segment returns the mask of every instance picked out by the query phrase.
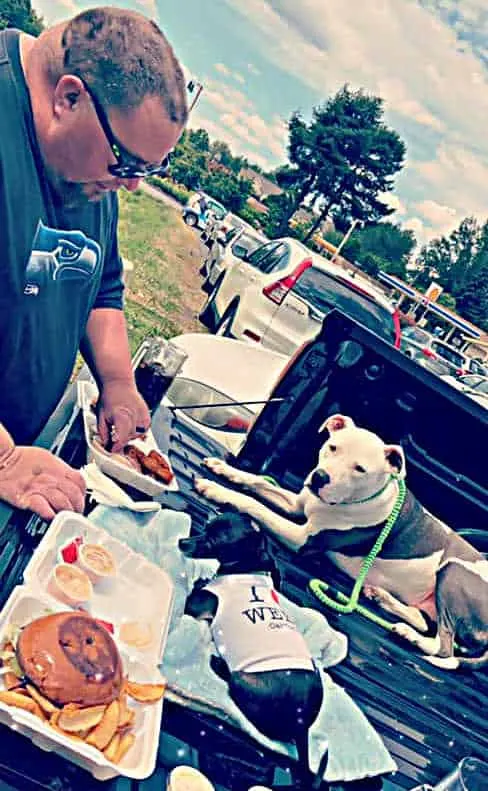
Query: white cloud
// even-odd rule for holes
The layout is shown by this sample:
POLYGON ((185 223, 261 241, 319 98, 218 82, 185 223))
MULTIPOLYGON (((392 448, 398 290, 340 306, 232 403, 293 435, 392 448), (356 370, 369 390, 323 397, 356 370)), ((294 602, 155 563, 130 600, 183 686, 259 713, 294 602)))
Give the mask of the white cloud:
POLYGON ((259 76, 261 75, 261 71, 253 64, 248 62, 247 67, 248 71, 254 76, 259 76))
POLYGON ((247 0, 245 8, 240 0, 225 0, 255 25, 257 32, 255 42, 263 56, 286 72, 301 80, 323 98, 332 94, 347 81, 353 88, 361 87, 384 98, 387 118, 391 124, 404 130, 407 144, 407 168, 401 182, 404 192, 400 193, 412 222, 421 234, 432 234, 470 213, 484 219, 488 213, 486 197, 488 178, 488 142, 484 134, 488 116, 488 9, 485 0, 397 0, 390 3, 380 0, 345 3, 341 0, 300 0, 247 0), (422 139, 424 129, 430 146, 438 139, 437 156, 430 161, 418 161, 420 153, 427 144, 422 139), (434 219, 421 213, 416 204, 433 214, 430 201, 448 210, 434 219), (413 161, 409 143, 413 121, 416 126, 415 143, 417 161, 413 161), (414 187, 415 200, 408 199, 408 184, 414 187))
POLYGON ((225 77, 233 79, 241 84, 245 84, 246 81, 244 76, 240 73, 232 70, 223 63, 214 63, 214 69, 218 72, 225 77))
POLYGON ((231 74, 231 70, 223 63, 214 63, 214 69, 224 76, 230 76, 231 74))
POLYGON ((427 199, 416 204, 415 207, 420 214, 436 229, 441 233, 452 230, 458 218, 456 210, 449 206, 440 204, 431 199, 427 199))
POLYGON ((202 100, 192 118, 192 127, 199 123, 205 127, 211 136, 217 137, 227 143, 237 154, 247 156, 265 169, 269 169, 283 162, 286 156, 287 130, 286 123, 277 115, 272 116, 270 120, 266 120, 258 113, 254 104, 244 93, 223 83, 210 79, 205 79, 202 100), (208 119, 208 107, 217 118, 208 119))

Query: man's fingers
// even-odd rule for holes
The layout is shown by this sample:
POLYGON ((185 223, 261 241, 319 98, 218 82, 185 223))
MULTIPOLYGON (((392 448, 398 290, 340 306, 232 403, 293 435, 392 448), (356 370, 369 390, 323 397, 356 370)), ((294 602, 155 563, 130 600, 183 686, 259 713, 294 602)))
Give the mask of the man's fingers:
POLYGON ((28 494, 23 497, 20 506, 25 509, 33 511, 46 521, 50 521, 55 517, 55 512, 49 503, 43 495, 39 493, 34 493, 32 494, 28 494))
POLYGON ((80 472, 77 470, 68 466, 65 473, 65 478, 63 482, 63 487, 66 482, 69 482, 70 486, 70 491, 72 486, 76 488, 80 496, 84 498, 85 493, 86 489, 86 484, 84 479, 80 472))
POLYGON ((58 486, 69 499, 71 504, 71 510, 81 513, 83 512, 85 503, 85 494, 86 486, 84 481, 82 478, 83 487, 82 489, 71 481, 69 478, 65 478, 58 486))
POLYGON ((98 418, 98 433, 103 447, 107 446, 109 439, 109 427, 106 420, 104 412, 102 408, 99 413, 98 418))
POLYGON ((112 448, 113 452, 120 452, 131 438, 133 437, 134 421, 133 415, 125 409, 115 410, 113 422, 113 431, 112 436, 113 444, 112 448))
POLYGON ((56 513, 60 511, 66 510, 70 511, 74 510, 73 505, 67 495, 59 488, 51 488, 42 493, 42 494, 52 508, 56 513))

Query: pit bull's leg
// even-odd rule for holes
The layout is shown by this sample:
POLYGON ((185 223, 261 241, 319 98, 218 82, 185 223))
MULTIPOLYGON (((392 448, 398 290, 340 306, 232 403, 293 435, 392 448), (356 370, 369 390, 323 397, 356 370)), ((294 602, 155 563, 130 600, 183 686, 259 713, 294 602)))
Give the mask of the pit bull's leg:
POLYGON ((261 476, 236 469, 221 459, 215 458, 208 458, 204 460, 204 464, 216 474, 225 478, 231 482, 241 487, 246 491, 257 495, 263 499, 268 503, 277 507, 293 516, 299 516, 303 515, 303 508, 297 494, 277 486, 272 483, 261 476))
POLYGON ((201 494, 211 500, 222 505, 231 505, 243 513, 247 514, 256 520, 290 548, 297 551, 307 541, 307 533, 306 526, 298 525, 275 513, 256 500, 249 496, 229 489, 215 482, 205 479, 196 479, 194 483, 195 489, 201 494))
POLYGON ((410 642, 426 655, 435 656, 439 654, 442 642, 440 632, 437 633, 435 637, 428 637, 420 634, 409 625, 406 623, 398 623, 393 626, 393 632, 410 642))
POLYGON ((365 585, 363 589, 364 596, 373 601, 386 611, 401 618, 412 627, 419 632, 426 632, 428 629, 428 625, 420 610, 415 607, 404 604, 383 588, 370 585, 365 585))

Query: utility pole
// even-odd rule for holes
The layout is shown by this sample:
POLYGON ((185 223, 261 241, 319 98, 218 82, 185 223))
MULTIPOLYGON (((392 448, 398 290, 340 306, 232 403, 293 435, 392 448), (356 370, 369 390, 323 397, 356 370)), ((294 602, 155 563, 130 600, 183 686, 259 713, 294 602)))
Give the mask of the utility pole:
POLYGON ((354 219, 351 224, 348 230, 338 246, 337 247, 331 259, 331 262, 334 262, 349 239, 359 221, 360 220, 354 219))
POLYGON ((203 84, 193 78, 188 81, 187 87, 188 93, 192 95, 192 99, 188 109, 190 113, 200 97, 203 90, 203 84))

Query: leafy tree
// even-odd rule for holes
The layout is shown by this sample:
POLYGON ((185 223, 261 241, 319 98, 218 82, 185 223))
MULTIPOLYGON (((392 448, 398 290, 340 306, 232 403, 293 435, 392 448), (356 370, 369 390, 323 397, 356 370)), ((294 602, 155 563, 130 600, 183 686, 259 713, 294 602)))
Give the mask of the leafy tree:
POLYGON ((474 258, 480 239, 480 226, 473 217, 467 217, 460 223, 459 227, 448 236, 443 236, 433 240, 422 248, 418 258, 419 272, 415 279, 415 284, 420 288, 427 288, 434 276, 448 292, 455 294, 463 289, 463 283, 474 258))
POLYGON ((466 318, 484 329, 488 329, 488 221, 481 227, 473 217, 464 218, 457 229, 447 236, 443 236, 433 240, 421 249, 418 260, 419 271, 414 280, 415 286, 422 289, 427 287, 434 277, 455 301, 456 309, 466 318))
POLYGON ((29 34, 36 36, 43 30, 43 20, 34 10, 31 5, 30 0, 0 0, 0 30, 6 28, 17 28, 29 34))
POLYGON ((402 168, 405 154, 405 145, 396 132, 386 126, 383 120, 383 101, 379 98, 365 94, 362 90, 353 91, 346 85, 323 105, 314 108, 311 121, 307 123, 297 111, 292 115, 288 124, 289 132, 288 152, 291 165, 276 172, 277 182, 286 187, 293 200, 293 212, 283 217, 282 230, 286 232, 286 226, 290 217, 308 195, 320 204, 320 214, 308 233, 310 237, 327 216, 340 217, 348 224, 353 218, 374 223, 393 212, 380 199, 380 193, 391 191, 395 174, 402 168))
POLYGON ((229 175, 220 171, 208 172, 204 179, 202 185, 207 193, 224 204, 231 212, 238 212, 244 205, 251 192, 251 182, 247 180, 239 178, 234 175, 229 175))
POLYGON ((243 166, 244 161, 242 157, 235 157, 232 153, 230 147, 224 142, 216 140, 212 142, 209 149, 211 158, 216 160, 234 173, 234 175, 238 176, 243 166))
POLYGON ((279 195, 273 195, 266 199, 265 204, 268 210, 268 214, 263 215, 263 219, 265 232, 268 237, 273 238, 283 235, 288 235, 291 230, 286 222, 286 227, 283 232, 283 217, 291 217, 294 212, 293 206, 294 206, 293 198, 289 192, 284 192, 279 195))
POLYGON ((353 234, 353 238, 359 242, 359 250, 355 257, 358 263, 367 271, 367 265, 364 259, 368 256, 374 256, 381 269, 400 278, 406 278, 406 266, 416 244, 415 236, 411 230, 404 230, 397 224, 387 221, 372 225, 368 225, 353 234))
POLYGON ((264 225, 264 215, 258 211, 247 204, 245 204, 242 208, 237 211, 238 215, 245 221, 257 229, 262 229, 264 225))
POLYGON ((209 136, 206 130, 202 128, 195 130, 189 130, 187 134, 189 143, 192 145, 195 150, 202 152, 209 152, 210 147, 210 143, 209 136))

